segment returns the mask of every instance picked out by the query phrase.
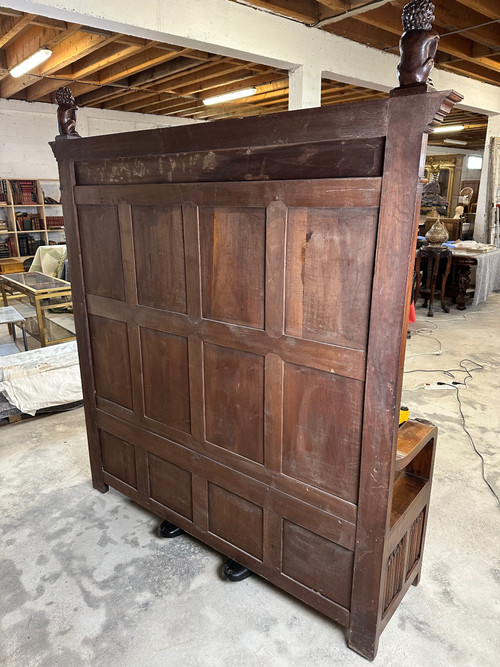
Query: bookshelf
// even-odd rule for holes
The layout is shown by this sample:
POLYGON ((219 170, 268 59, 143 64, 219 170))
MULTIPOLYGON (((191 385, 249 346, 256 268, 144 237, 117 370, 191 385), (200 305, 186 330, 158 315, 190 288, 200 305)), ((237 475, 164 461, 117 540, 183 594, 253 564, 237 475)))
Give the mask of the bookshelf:
POLYGON ((60 200, 60 188, 58 179, 41 179, 6 178, 0 177, 0 259, 10 258, 25 259, 34 255, 39 245, 59 244, 65 242, 64 225, 60 200))

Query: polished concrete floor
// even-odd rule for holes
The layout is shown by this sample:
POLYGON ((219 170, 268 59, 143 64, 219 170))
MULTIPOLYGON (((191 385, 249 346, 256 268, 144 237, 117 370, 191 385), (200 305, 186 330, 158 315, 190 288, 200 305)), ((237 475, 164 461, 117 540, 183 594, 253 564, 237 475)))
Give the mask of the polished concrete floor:
MULTIPOLYGON (((369 664, 346 647, 343 629, 255 576, 235 585, 224 581, 217 575, 224 558, 188 536, 163 541, 155 536, 158 519, 113 490, 103 495, 91 488, 82 409, 0 427, 0 664, 9 667, 232 667, 353 666, 369 664)), ((421 584, 411 588, 381 638, 376 664, 385 667, 491 667, 498 665, 500 649, 500 562, 499 505, 481 477, 481 462, 461 424, 455 389, 425 389, 425 384, 454 379, 432 369, 456 369, 464 357, 481 365, 464 387, 457 384, 467 427, 485 461, 485 477, 500 495, 500 389, 499 368, 500 294, 494 294, 486 303, 462 313, 455 310, 428 319, 420 308, 407 351, 406 372, 404 398, 412 416, 432 419, 440 429, 425 556, 421 584)), ((457 370, 454 381, 461 381, 466 373, 457 370)))

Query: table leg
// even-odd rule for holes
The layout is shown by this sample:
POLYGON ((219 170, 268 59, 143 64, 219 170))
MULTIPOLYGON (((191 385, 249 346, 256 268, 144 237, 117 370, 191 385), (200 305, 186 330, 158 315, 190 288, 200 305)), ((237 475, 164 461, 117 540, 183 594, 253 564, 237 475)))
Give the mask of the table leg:
POLYGON ((24 322, 22 325, 22 332, 24 345, 25 351, 28 351, 28 345, 26 329, 24 322))
POLYGON ((47 343, 46 342, 45 325, 44 327, 43 313, 40 304, 40 299, 35 296, 35 305, 39 330, 40 340, 41 347, 45 347, 47 343))
POLYGON ((443 276, 441 287, 441 307, 444 312, 449 313, 451 308, 445 305, 445 295, 446 283, 451 269, 452 257, 450 253, 447 262, 445 272, 443 276))
POLYGON ((459 289, 456 301, 457 301, 457 310, 466 310, 466 296, 467 290, 471 283, 471 268, 469 264, 464 266, 460 266, 458 270, 458 289, 459 289))
POLYGON ((420 270, 421 260, 419 253, 417 255, 415 266, 416 280, 415 285, 415 289, 413 297, 413 301, 415 308, 419 297, 419 293, 421 280, 420 270))
MULTIPOLYGON (((433 317, 433 303, 436 283, 439 266, 439 256, 433 257, 432 273, 430 290, 429 305, 427 316, 429 317, 433 317)), ((428 263, 431 259, 429 256, 428 263)))

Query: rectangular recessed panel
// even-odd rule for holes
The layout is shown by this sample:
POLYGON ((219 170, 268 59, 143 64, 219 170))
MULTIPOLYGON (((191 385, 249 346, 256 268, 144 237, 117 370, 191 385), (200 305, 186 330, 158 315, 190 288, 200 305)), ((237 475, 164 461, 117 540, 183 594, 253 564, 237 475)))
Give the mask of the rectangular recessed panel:
POLYGON ((285 520, 283 524, 283 556, 282 571, 286 575, 348 609, 350 608, 353 562, 353 553, 341 546, 295 524, 285 520))
POLYGON ((263 463, 264 397, 264 357, 210 344, 204 344, 204 357, 206 432, 206 440, 260 463, 263 463))
POLYGON ((263 508, 214 484, 209 483, 209 531, 215 534, 253 556, 262 560, 263 538, 263 508))
POLYGON ((132 392, 127 325, 123 322, 108 319, 99 316, 89 315, 89 321, 90 337, 96 392, 98 396, 132 410, 132 392))
POLYGON ((286 263, 287 267, 285 328, 288 334, 318 341, 362 348, 366 348, 378 213, 378 209, 343 209, 298 208, 290 209, 287 231, 286 263))
POLYGON ((170 311, 186 313, 186 286, 182 216, 180 206, 132 206, 132 214, 138 298, 139 304, 170 311))
POLYGON ((118 218, 118 212, 116 206, 109 206, 79 205, 78 212, 84 276, 86 293, 118 300, 125 300, 120 230, 118 218))
POLYGON ((190 433, 190 420, 189 376, 188 365, 188 342, 186 338, 168 334, 145 328, 141 328, 141 340, 145 410, 145 415, 175 428, 190 433))
POLYGON ((261 329, 264 325, 265 246, 265 208, 245 208, 233 207, 200 208, 200 225, 202 280, 203 317, 220 321, 235 323, 261 329))
POLYGON ((154 500, 169 508, 192 521, 192 476, 190 472, 159 457, 152 454, 148 454, 148 462, 150 486, 150 497, 154 500))
POLYGON ((285 364, 284 377, 284 423, 282 469, 285 474, 334 494, 352 502, 357 502, 361 440, 361 418, 364 386, 362 382, 329 373, 291 364, 285 364))
POLYGON ((133 445, 119 438, 104 431, 100 431, 100 440, 103 470, 132 487, 137 488, 135 448, 133 445))

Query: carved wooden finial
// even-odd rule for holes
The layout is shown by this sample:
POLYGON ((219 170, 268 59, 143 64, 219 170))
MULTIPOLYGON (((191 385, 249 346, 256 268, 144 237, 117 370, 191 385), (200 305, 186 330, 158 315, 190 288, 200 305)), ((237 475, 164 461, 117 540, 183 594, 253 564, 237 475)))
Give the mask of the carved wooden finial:
POLYGON ((76 112, 78 108, 71 91, 68 87, 60 87, 56 92, 56 99, 58 106, 57 116, 58 120, 59 136, 64 138, 77 137, 81 136, 76 132, 76 112))
POLYGON ((398 66, 398 76, 401 87, 420 85, 425 85, 433 66, 439 40, 439 34, 431 27, 434 19, 434 4, 429 0, 412 0, 403 8, 402 19, 404 32, 400 41, 401 60, 398 66))

